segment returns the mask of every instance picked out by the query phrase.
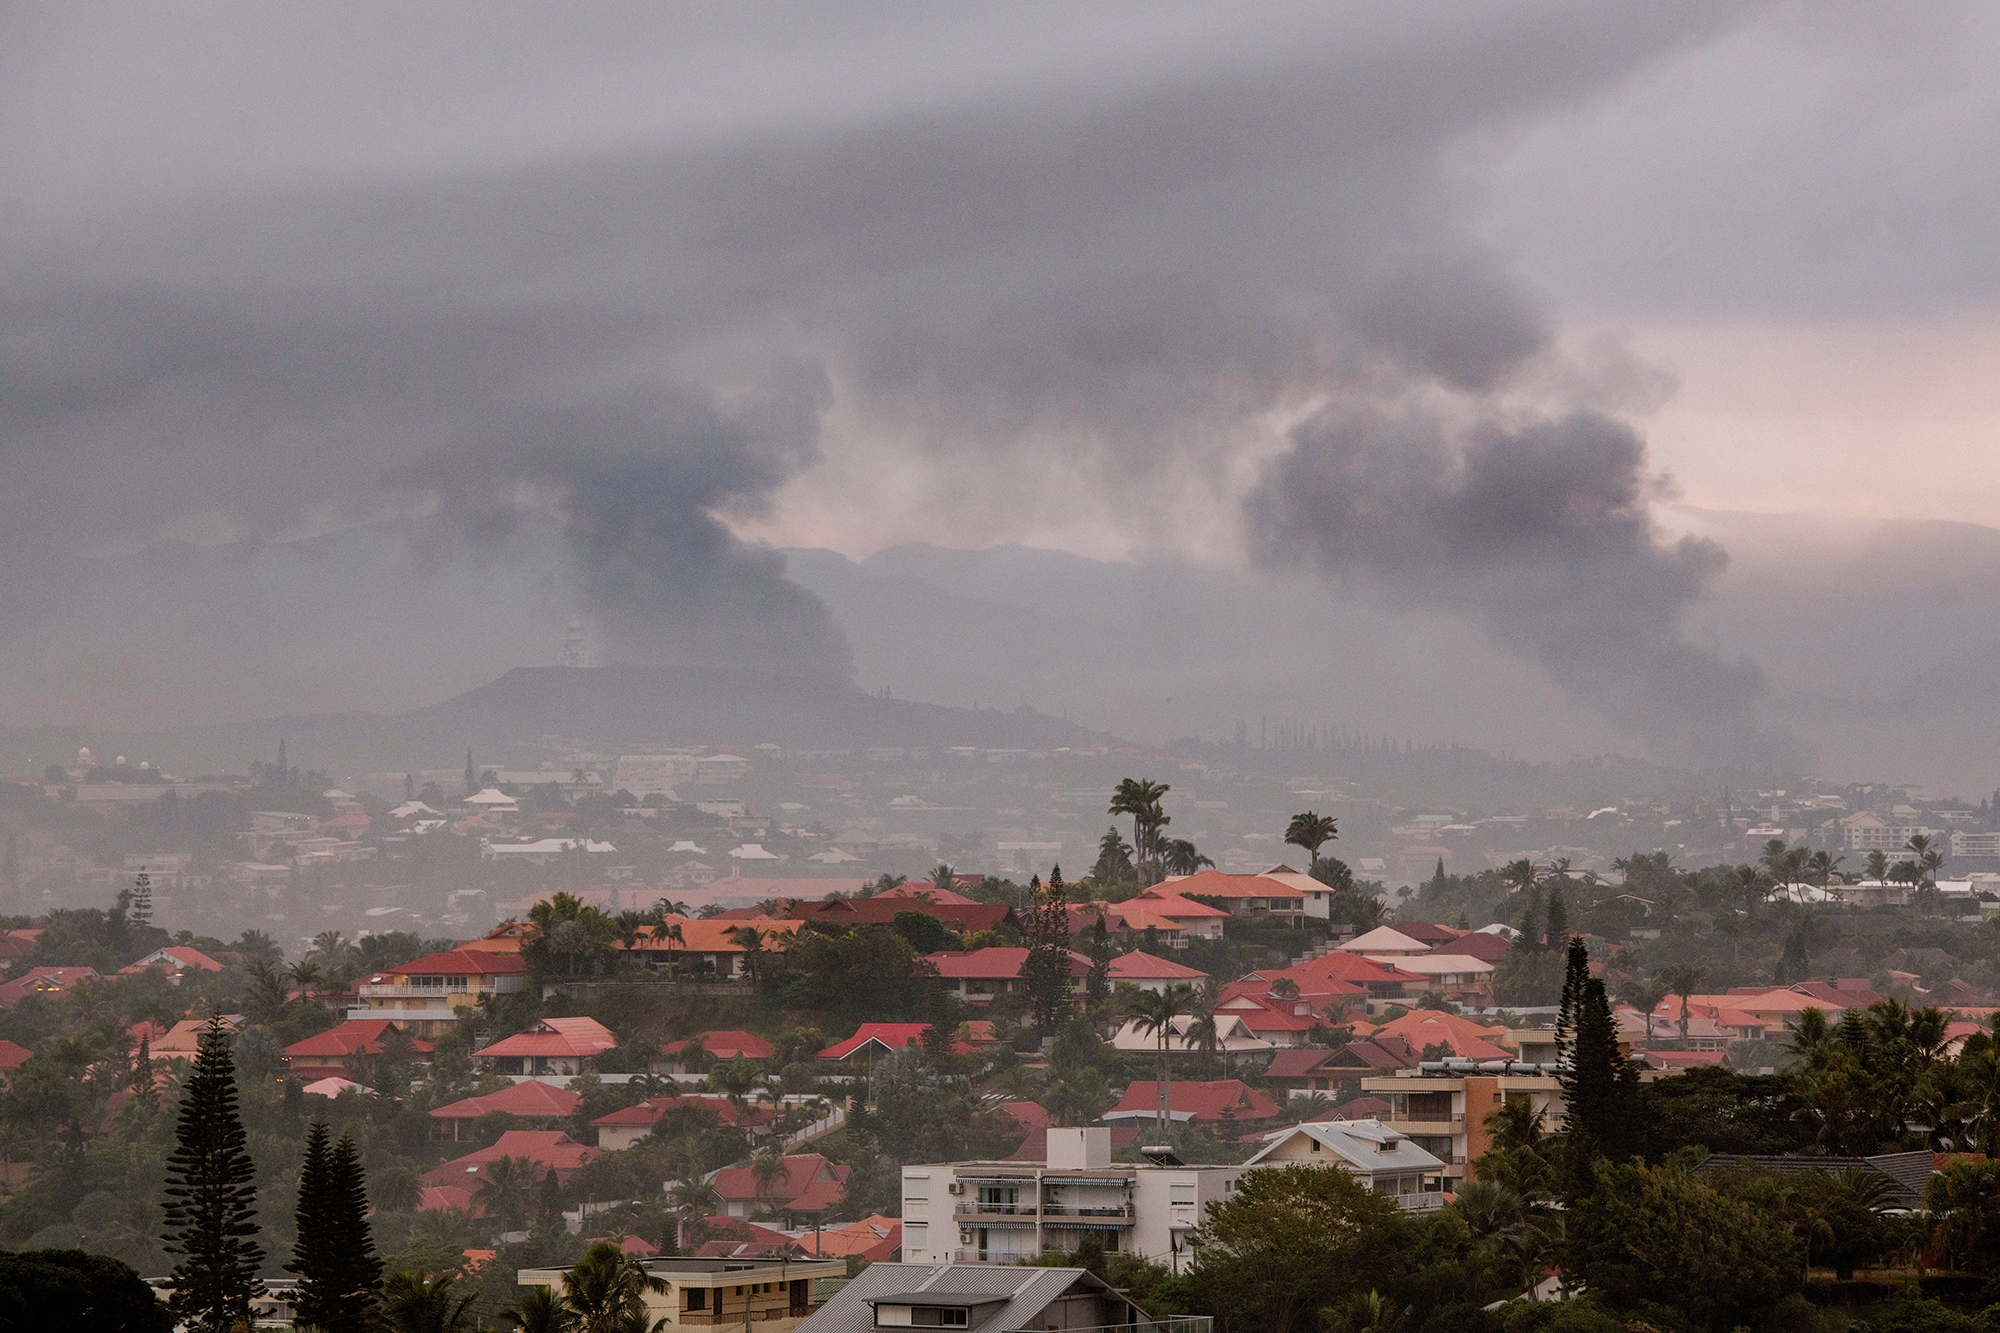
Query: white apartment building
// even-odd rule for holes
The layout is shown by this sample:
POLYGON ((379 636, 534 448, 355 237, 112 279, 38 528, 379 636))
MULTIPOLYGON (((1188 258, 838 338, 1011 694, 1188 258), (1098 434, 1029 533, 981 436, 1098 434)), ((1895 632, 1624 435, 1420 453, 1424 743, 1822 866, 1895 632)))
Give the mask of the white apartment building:
POLYGON ((1843 821, 1844 844, 1847 850, 1864 852, 1878 850, 1893 854, 1904 851, 1910 838, 1917 834, 1927 835, 1940 845, 1946 841, 1945 830, 1902 820, 1890 820, 1871 812, 1861 812, 1843 821))
POLYGON ((1951 853, 1954 857, 1967 858, 1974 857, 1989 858, 2000 857, 2000 831, 1955 830, 1951 835, 1951 853))
POLYGON ((1162 1153, 1162 1160, 1144 1164, 1112 1163, 1109 1128, 1050 1128, 1046 1162, 1010 1160, 905 1166, 902 1173, 903 1261, 911 1264, 966 1263, 1018 1264, 1051 1252, 1072 1253, 1086 1236, 1095 1236, 1107 1252, 1133 1253, 1181 1272, 1187 1258, 1187 1237, 1205 1218, 1209 1206, 1233 1193, 1244 1167, 1185 1165, 1162 1153))

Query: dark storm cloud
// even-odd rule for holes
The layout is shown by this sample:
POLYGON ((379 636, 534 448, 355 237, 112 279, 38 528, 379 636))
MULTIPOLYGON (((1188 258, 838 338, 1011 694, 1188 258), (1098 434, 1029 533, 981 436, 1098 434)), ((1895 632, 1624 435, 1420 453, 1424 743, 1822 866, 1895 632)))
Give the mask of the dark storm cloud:
POLYGON ((1683 618, 1728 561, 1719 544, 1691 537, 1668 543, 1658 538, 1648 511, 1662 484, 1647 472, 1644 444, 1627 425, 1593 412, 1524 421, 1486 421, 1457 432, 1419 410, 1393 415, 1366 408, 1326 411, 1295 430, 1292 446, 1248 501, 1258 553, 1272 564, 1304 566, 1368 586, 1392 603, 1475 614, 1497 646, 1540 662, 1565 689, 1674 753, 1711 760, 1779 766, 1799 759, 1790 739, 1767 732, 1758 718, 1765 691, 1763 672, 1750 662, 1725 660, 1685 641, 1683 618))
MULTIPOLYGON (((426 551, 489 550, 528 515, 551 515, 564 531, 577 590, 625 654, 841 675, 848 653, 823 609, 725 528, 819 459, 819 427, 837 389, 864 415, 995 486, 1027 476, 1059 490, 1086 454, 1102 476, 1144 478, 1265 413, 1320 399, 1378 404, 1355 419, 1394 420, 1395 404, 1437 392, 1477 405, 1549 351, 1552 322, 1469 228, 1447 160, 1472 138, 1588 98, 1741 20, 1740 6, 1613 10, 1575 2, 1505 6, 1274 8, 1258 42, 1215 10, 1213 53, 1147 62, 1109 38, 1057 78, 1046 53, 1002 55, 983 31, 911 52, 907 76, 943 59, 982 76, 897 103, 828 105, 826 114, 508 161, 233 182, 196 201, 100 217, 1 268, 7 469, 0 543, 34 550, 88 535, 139 544, 188 529, 236 541, 394 520, 426 551)), ((1513 519, 1546 532, 1439 552, 1404 533, 1365 563, 1330 547, 1314 557, 1330 573, 1368 572, 1392 601, 1468 612, 1511 651, 1532 648, 1579 696, 1652 733, 1706 689, 1735 717, 1755 693, 1736 668, 1707 669, 1674 635, 1710 556, 1651 546, 1636 442, 1605 422, 1456 451, 1419 428, 1376 429, 1364 451, 1325 418, 1300 436, 1250 513, 1269 540, 1321 541, 1318 515, 1373 509, 1385 470, 1404 498, 1463 523, 1514 491, 1517 465, 1594 512, 1522 504, 1513 519), (1659 613, 1659 628, 1616 660, 1635 603, 1659 613), (1609 634, 1580 622, 1615 615, 1609 634)), ((765 37, 748 23, 727 41, 752 52, 765 37)))

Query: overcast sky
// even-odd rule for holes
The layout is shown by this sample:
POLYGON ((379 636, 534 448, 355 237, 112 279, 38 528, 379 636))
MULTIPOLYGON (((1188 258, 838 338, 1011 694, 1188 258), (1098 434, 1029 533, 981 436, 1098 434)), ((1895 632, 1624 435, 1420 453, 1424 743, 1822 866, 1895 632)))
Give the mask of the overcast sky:
MULTIPOLYGON (((408 585, 536 620, 581 613, 612 655, 744 663, 838 679, 854 669, 843 629, 765 547, 1025 542, 1100 556, 1168 556, 1312 577, 1381 607, 1460 617, 1641 744, 1713 753, 1725 731, 1785 750, 1758 664, 1680 631, 1729 561, 1700 510, 2000 522, 2000 185, 2000 10, 1975 4, 1439 4, 1203 6, 1150 2, 1088 6, 11 6, 0 28, 0 555, 14 572, 0 605, 17 679, 0 700, 14 722, 52 710, 130 707, 102 653, 63 649, 80 635, 124 655, 113 606, 76 610, 92 560, 209 553, 148 602, 211 599, 275 548, 372 532, 395 544, 408 585)), ((399 692, 432 687, 424 612, 342 664, 399 692)), ((357 637, 371 633, 352 567, 294 560, 277 580, 357 637)), ((227 632, 211 626, 174 660, 227 659, 227 632)), ((350 706, 360 693, 330 689, 293 707, 350 706)))

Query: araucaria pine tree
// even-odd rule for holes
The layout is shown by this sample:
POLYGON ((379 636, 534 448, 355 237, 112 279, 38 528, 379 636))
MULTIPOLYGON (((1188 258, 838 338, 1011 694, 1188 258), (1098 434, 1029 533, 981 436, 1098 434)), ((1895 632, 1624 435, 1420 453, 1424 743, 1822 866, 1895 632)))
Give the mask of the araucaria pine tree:
POLYGON ((1035 1026, 1046 1035, 1055 1032, 1071 1017, 1074 996, 1066 888, 1058 866, 1053 868, 1048 884, 1035 892, 1027 926, 1028 954, 1023 966, 1023 980, 1035 1026))
POLYGON ((169 1157, 163 1211, 166 1224, 165 1249, 182 1258, 171 1274, 174 1312, 193 1330, 226 1330, 248 1322, 262 1251, 256 1244, 254 1168, 239 1115, 229 1036, 218 1017, 212 1018, 202 1036, 194 1068, 182 1091, 176 1145, 169 1157))
POLYGON ((314 1123, 309 1132, 300 1176, 293 1260, 285 1268, 298 1276, 297 1323, 329 1333, 363 1333, 370 1328, 380 1291, 382 1264, 375 1254, 372 1233, 366 1219, 367 1207, 365 1180, 352 1139, 346 1135, 330 1146, 326 1124, 314 1123))

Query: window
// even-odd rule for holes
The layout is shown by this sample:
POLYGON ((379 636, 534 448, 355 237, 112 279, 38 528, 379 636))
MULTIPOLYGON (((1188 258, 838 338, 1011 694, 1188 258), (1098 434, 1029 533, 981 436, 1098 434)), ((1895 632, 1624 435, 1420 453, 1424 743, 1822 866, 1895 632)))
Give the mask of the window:
POLYGON ((924 1176, 905 1176, 903 1184, 903 1196, 906 1201, 925 1202, 929 1201, 929 1178, 924 1176))
POLYGON ((687 1297, 687 1309, 693 1311, 705 1310, 707 1306, 708 1290, 699 1288, 689 1288, 686 1293, 687 1297))
POLYGON ((911 1311, 911 1324, 922 1327, 967 1327, 969 1311, 966 1307, 940 1307, 912 1306, 911 1311))
POLYGON ((906 1221, 903 1230, 903 1240, 905 1249, 928 1250, 928 1223, 911 1223, 906 1221))
POLYGON ((1196 1186, 1192 1183, 1175 1183, 1170 1185, 1170 1203, 1176 1205, 1193 1205, 1196 1201, 1196 1186))

